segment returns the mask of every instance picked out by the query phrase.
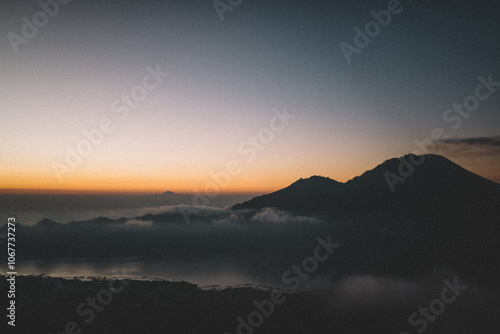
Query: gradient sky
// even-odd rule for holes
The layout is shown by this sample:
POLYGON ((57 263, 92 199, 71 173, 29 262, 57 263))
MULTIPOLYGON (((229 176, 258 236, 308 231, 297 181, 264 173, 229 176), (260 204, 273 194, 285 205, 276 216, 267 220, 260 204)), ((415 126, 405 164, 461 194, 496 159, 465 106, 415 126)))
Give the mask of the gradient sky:
MULTIPOLYGON (((302 177, 322 175, 341 181, 346 181, 385 160, 418 150, 415 140, 428 139, 435 128, 442 128, 450 138, 494 137, 500 135, 500 88, 481 104, 456 130, 443 120, 444 112, 474 93, 480 74, 500 82, 499 3, 483 1, 400 1, 404 9, 348 64, 339 46, 341 42, 353 43, 356 26, 362 27, 373 19, 369 11, 387 9, 387 1, 244 1, 220 21, 211 1, 73 1, 59 7, 59 12, 15 53, 7 35, 12 32, 21 36, 22 16, 30 18, 41 9, 36 1, 0 2, 0 188, 102 191, 165 191, 188 192, 201 191, 210 179, 210 173, 224 170, 228 161, 237 161, 242 169, 221 191, 228 192, 251 191, 267 192, 281 188, 302 177), (111 108, 113 101, 142 83, 148 67, 157 66, 170 75, 123 120, 111 108), (64 164, 68 146, 74 148, 85 138, 82 133, 98 127, 101 120, 108 118, 115 126, 76 168, 58 178, 53 168, 54 163, 64 164), (273 110, 285 108, 296 117, 249 161, 236 149, 268 126, 274 115, 273 110)), ((440 153, 476 173, 500 182, 500 153, 493 147, 450 149, 449 144, 440 146, 440 153)))

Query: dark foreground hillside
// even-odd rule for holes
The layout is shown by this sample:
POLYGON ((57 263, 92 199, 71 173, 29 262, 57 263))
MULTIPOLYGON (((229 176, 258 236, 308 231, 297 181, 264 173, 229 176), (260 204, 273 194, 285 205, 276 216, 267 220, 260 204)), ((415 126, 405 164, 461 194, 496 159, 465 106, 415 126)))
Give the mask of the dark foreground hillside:
MULTIPOLYGON (((422 328, 423 317, 419 317, 420 326, 411 328, 407 317, 435 298, 439 298, 442 287, 440 282, 434 287, 426 287, 421 294, 418 287, 412 291, 404 288, 405 282, 391 280, 379 281, 364 277, 345 282, 335 288, 317 290, 313 293, 283 294, 274 296, 281 304, 274 304, 273 310, 263 301, 271 299, 271 292, 250 288, 229 288, 221 290, 202 290, 191 284, 184 282, 150 281, 112 281, 96 278, 90 281, 68 280, 38 276, 20 276, 16 282, 16 328, 7 326, 3 320, 1 333, 146 333, 150 334, 159 333, 298 333, 399 333, 404 330, 414 333, 416 329, 422 328), (238 317, 254 323, 256 328, 245 325, 238 329, 238 317), (261 304, 268 317, 258 315, 254 301, 261 304), (355 291, 351 287, 361 284, 360 289, 355 291), (252 313, 254 318, 248 319, 252 313)), ((481 290, 471 285, 436 318, 431 322, 426 322, 426 333, 456 334, 465 333, 497 334, 500 327, 498 319, 498 293, 481 290)), ((0 276, 0 291, 7 291, 6 276, 0 276)), ((5 298, 1 308, 5 310, 5 298)))

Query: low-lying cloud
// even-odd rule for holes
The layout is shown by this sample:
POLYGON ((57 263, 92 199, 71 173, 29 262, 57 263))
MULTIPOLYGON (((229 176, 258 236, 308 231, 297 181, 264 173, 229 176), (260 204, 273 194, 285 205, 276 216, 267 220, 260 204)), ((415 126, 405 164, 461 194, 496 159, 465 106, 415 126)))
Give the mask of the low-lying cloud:
POLYGON ((322 222, 317 218, 313 217, 301 216, 297 216, 285 211, 282 211, 275 208, 263 208, 256 213, 251 219, 252 222, 265 223, 276 223, 280 224, 289 223, 302 223, 313 224, 322 222))
MULTIPOLYGON (((340 315, 336 325, 339 332, 402 333, 434 333, 445 334, 468 333, 475 334, 492 333, 498 333, 500 329, 500 321, 495 320, 500 312, 498 301, 500 297, 500 291, 497 287, 487 286, 480 286, 466 281, 455 273, 452 269, 445 267, 437 267, 427 275, 416 279, 406 279, 391 277, 368 275, 355 275, 343 278, 334 282, 330 282, 322 289, 313 292, 327 303, 335 314, 340 315), (442 313, 435 315, 429 311, 429 306, 432 302, 442 298, 442 290, 447 288, 445 281, 454 282, 456 278, 461 285, 466 287, 452 302, 446 303, 442 313), (425 308, 429 312, 431 321, 427 321, 424 316, 414 315, 425 308), (413 314, 413 322, 409 320, 413 314)), ((451 296, 453 291, 448 290, 447 294, 451 296)))
POLYGON ((221 208, 216 207, 200 206, 178 205, 165 205, 167 206, 151 207, 147 207, 143 208, 138 211, 138 215, 155 214, 173 214, 181 212, 190 211, 190 210, 198 215, 203 216, 207 216, 213 214, 220 214, 228 211, 221 208))
POLYGON ((152 225, 152 221, 146 221, 135 219, 131 219, 126 222, 125 225, 130 226, 150 226, 152 225))

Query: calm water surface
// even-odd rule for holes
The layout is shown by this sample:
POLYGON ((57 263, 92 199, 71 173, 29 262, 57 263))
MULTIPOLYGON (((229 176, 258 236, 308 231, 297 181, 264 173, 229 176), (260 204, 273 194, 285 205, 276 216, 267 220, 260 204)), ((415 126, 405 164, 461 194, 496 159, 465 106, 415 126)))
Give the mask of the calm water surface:
POLYGON ((127 278, 143 280, 148 279, 159 279, 185 281, 196 284, 202 287, 216 286, 225 287, 247 285, 273 287, 282 287, 281 278, 283 270, 263 265, 257 265, 241 260, 219 259, 215 260, 211 259, 176 259, 146 260, 135 258, 115 258, 98 260, 82 259, 31 260, 17 262, 18 275, 43 274, 54 277, 72 278, 105 277, 127 278))

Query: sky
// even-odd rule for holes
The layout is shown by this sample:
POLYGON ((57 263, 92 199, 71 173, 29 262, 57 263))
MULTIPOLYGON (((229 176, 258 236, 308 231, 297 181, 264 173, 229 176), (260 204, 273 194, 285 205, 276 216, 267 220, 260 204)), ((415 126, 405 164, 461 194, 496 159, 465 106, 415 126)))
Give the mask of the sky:
POLYGON ((35 1, 0 1, 0 190, 143 192, 197 192, 209 189, 215 180, 219 192, 269 192, 285 187, 298 179, 320 174, 344 182, 391 158, 423 151, 418 144, 430 139, 429 152, 440 154, 476 173, 500 183, 499 123, 500 87, 485 87, 484 81, 500 82, 499 3, 488 1, 363 1, 232 1, 233 7, 225 1, 73 1, 43 2, 44 7, 35 1), (365 40, 355 40, 357 26, 364 34, 367 23, 375 20, 372 13, 390 9, 391 17, 365 40), (473 112, 446 111, 467 101, 473 112), (346 56, 345 45, 357 51, 346 56), (479 84, 482 99, 474 98, 479 84), (440 128, 445 136, 432 137, 440 128))

